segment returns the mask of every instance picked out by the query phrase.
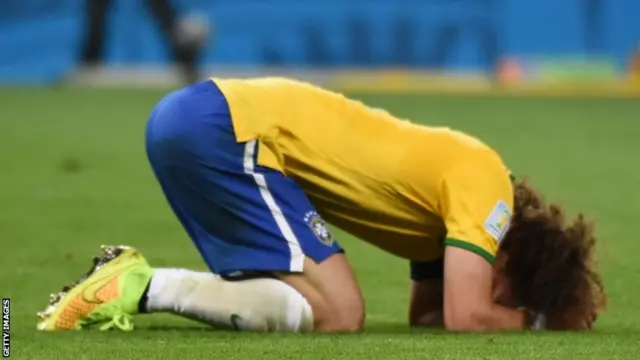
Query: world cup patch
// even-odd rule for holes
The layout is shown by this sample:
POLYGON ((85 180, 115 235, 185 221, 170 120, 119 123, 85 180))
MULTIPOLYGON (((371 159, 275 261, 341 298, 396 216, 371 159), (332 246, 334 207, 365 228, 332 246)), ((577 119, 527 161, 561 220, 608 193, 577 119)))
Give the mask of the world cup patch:
POLYGON ((326 223, 317 212, 313 211, 309 211, 304 215, 304 220, 314 234, 319 240, 323 244, 327 246, 331 246, 334 241, 332 234, 328 227, 326 223))
POLYGON ((486 231, 499 243, 503 238, 507 232, 509 228, 511 220, 512 214, 510 209, 506 202, 499 200, 485 221, 484 226, 486 231))

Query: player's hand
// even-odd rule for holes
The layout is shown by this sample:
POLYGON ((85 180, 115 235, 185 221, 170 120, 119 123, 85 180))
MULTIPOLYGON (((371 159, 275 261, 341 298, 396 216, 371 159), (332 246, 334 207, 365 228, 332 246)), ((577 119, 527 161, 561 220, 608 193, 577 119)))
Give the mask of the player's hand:
POLYGON ((525 313, 525 329, 533 330, 535 331, 546 330, 548 323, 548 318, 542 313, 531 310, 524 308, 518 308, 525 313))
POLYGON ((443 312, 443 279, 426 279, 419 281, 413 281, 411 292, 409 312, 409 322, 411 326, 430 327, 441 327, 444 325, 443 312))

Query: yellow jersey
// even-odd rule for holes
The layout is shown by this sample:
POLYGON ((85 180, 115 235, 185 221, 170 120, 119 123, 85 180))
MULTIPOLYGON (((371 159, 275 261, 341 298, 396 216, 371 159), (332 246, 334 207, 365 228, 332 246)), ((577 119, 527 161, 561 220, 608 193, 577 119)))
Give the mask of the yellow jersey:
POLYGON ((212 79, 228 101, 237 142, 258 140, 258 161, 260 165, 280 171, 297 182, 323 217, 330 223, 386 251, 410 260, 427 261, 442 258, 445 245, 464 247, 493 262, 499 242, 508 229, 513 207, 513 189, 508 170, 497 153, 479 140, 463 133, 444 128, 423 126, 399 119, 382 110, 370 107, 339 94, 305 83, 283 78, 259 78, 255 79, 212 79))

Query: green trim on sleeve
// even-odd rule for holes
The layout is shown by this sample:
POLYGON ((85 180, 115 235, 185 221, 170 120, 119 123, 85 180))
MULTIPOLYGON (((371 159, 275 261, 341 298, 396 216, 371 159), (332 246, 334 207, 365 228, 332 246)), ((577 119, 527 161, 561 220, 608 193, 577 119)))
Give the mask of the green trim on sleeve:
POLYGON ((451 238, 446 238, 444 244, 447 246, 451 246, 461 248, 467 250, 476 254, 482 257, 486 260, 491 264, 494 264, 495 256, 491 254, 484 249, 476 245, 469 242, 451 238))

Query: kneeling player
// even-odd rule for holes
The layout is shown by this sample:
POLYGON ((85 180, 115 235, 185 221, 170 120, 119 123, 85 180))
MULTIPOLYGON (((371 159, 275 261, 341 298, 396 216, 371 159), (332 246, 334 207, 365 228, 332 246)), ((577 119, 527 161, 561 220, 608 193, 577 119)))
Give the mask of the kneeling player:
POLYGON ((416 125, 326 90, 288 79, 208 80, 169 94, 154 108, 147 126, 147 152, 153 169, 168 202, 213 273, 201 273, 180 269, 152 269, 137 251, 127 247, 109 248, 82 281, 54 296, 50 307, 40 314, 39 330, 77 329, 99 323, 104 328, 132 329, 131 314, 168 311, 219 326, 229 326, 248 331, 361 331, 365 313, 362 296, 346 256, 325 225, 323 218, 348 232, 395 255, 410 260, 413 284, 409 318, 412 325, 440 326, 459 331, 495 331, 545 327, 541 320, 546 315, 548 329, 589 329, 604 302, 601 281, 590 265, 594 240, 590 226, 580 217, 567 227, 559 207, 547 205, 523 182, 513 183, 501 157, 480 141, 457 131, 416 125))

